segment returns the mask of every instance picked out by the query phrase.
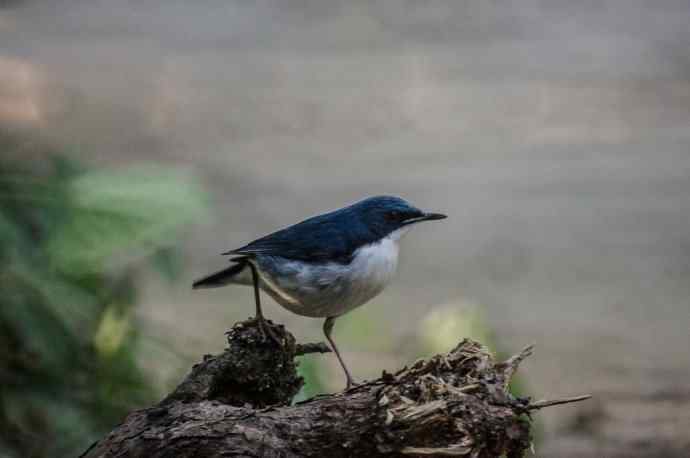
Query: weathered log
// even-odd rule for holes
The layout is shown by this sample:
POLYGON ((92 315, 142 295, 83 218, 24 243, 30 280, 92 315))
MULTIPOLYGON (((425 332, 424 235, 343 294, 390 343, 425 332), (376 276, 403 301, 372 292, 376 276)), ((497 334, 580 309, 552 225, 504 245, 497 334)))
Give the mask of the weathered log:
POLYGON ((235 456, 242 457, 330 457, 422 456, 521 457, 530 446, 530 411, 550 405, 581 400, 587 397, 530 403, 529 399, 515 399, 508 391, 510 380, 521 361, 532 353, 531 346, 503 363, 496 363, 485 347, 471 340, 463 340, 450 353, 419 361, 393 374, 383 373, 380 378, 339 393, 318 396, 294 405, 289 404, 304 382, 296 373, 295 354, 327 350, 320 344, 297 346, 293 336, 280 326, 273 327, 283 344, 263 338, 252 321, 236 324, 228 334, 228 347, 221 355, 205 357, 175 390, 156 406, 133 412, 107 436, 85 452, 82 457, 197 457, 235 456))

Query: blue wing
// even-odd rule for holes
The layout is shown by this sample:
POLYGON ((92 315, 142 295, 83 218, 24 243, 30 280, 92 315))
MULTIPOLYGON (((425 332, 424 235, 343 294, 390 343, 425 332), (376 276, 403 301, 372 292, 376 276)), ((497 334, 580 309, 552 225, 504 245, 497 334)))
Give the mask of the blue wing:
POLYGON ((356 249, 371 241, 371 235, 367 228, 350 215, 347 208, 313 217, 292 226, 278 231, 256 240, 240 248, 223 253, 235 255, 270 255, 308 262, 337 262, 343 264, 349 264, 356 249))

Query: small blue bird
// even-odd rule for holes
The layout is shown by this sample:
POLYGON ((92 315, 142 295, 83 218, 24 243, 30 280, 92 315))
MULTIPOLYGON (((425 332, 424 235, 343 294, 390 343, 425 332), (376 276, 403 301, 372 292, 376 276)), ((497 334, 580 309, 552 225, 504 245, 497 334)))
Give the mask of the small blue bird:
POLYGON ((444 214, 423 212, 399 197, 379 196, 368 198, 346 207, 310 218, 256 240, 240 248, 221 254, 234 255, 231 266, 194 282, 193 288, 213 288, 231 284, 253 285, 254 289, 257 321, 263 334, 270 330, 262 314, 259 289, 265 290, 279 305, 301 316, 326 318, 322 329, 345 373, 348 388, 354 384, 353 379, 339 352, 331 334, 336 318, 362 305, 380 293, 393 277, 398 265, 399 241, 412 225, 424 221, 445 219, 444 214))

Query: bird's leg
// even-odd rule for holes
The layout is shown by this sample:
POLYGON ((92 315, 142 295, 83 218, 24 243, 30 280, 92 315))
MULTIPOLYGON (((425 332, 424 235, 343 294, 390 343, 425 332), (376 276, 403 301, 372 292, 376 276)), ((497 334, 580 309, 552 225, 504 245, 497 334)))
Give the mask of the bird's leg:
POLYGON ((281 339, 275 334, 263 315, 262 311, 260 298, 259 279, 258 273, 256 267, 252 262, 247 262, 250 268, 252 273, 253 284, 256 309, 256 319, 260 331, 264 340, 265 340, 267 335, 279 345, 283 345, 281 339))
POLYGON ((325 321, 323 327, 323 331, 325 336, 332 348, 335 353, 338 360, 341 366, 345 373, 347 382, 346 389, 348 389, 355 385, 355 383, 343 359, 340 354, 338 349, 334 341, 331 336, 331 334, 335 321, 336 317, 328 317, 325 321))

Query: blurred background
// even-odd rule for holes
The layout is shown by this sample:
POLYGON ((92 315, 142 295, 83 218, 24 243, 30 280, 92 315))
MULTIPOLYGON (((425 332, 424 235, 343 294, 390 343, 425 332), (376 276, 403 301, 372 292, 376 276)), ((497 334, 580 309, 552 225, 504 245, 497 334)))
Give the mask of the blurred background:
MULTIPOLYGON (((253 314, 251 289, 239 287, 191 292, 191 280, 224 266, 220 253, 283 226, 374 194, 397 194, 426 209, 448 213, 448 220, 419 227, 405 238, 399 279, 374 301, 338 321, 334 333, 357 378, 370 378, 426 355, 450 349, 463 336, 473 336, 506 356, 533 342, 537 352, 522 370, 521 391, 541 398, 593 393, 593 401, 541 412, 534 451, 541 457, 687 457, 690 453, 690 3, 678 0, 552 1, 331 1, 313 0, 185 2, 181 1, 0 0, 0 259, 0 457, 75 456, 132 410, 158 400, 203 354, 222 351, 227 327, 253 314)), ((334 357, 315 355, 301 361, 308 384, 301 396, 340 389, 344 381, 334 357)), ((266 298, 265 313, 306 341, 322 340, 320 321, 291 315, 266 298)))

